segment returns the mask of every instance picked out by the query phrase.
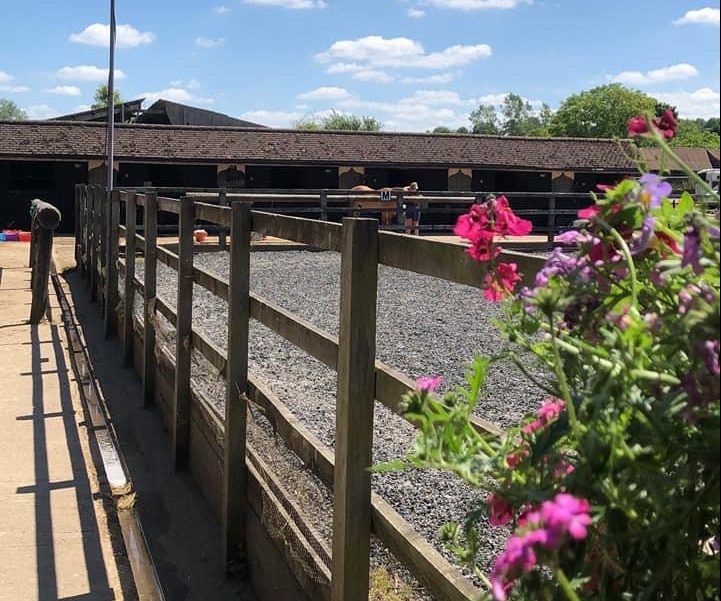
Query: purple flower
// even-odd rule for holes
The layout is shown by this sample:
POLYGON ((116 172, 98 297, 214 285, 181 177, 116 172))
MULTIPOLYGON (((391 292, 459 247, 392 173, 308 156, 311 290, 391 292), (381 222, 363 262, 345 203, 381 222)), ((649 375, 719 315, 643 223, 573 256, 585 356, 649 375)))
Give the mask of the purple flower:
POLYGON ((592 242, 597 240, 596 238, 587 232, 575 230, 569 230, 555 237, 554 241, 561 244, 574 245, 580 245, 588 242, 592 242))
POLYGON ((655 220, 652 215, 648 214, 645 218, 642 225, 641 234, 635 241, 632 249, 633 253, 638 253, 643 251, 648 247, 655 232, 655 220))
POLYGON ((642 176, 639 181, 642 185, 640 200, 644 205, 650 208, 654 208, 660 206, 662 198, 667 197, 672 193, 672 185, 657 175, 649 173, 642 176))
POLYGON ((699 231, 695 226, 691 226, 687 231, 684 237, 684 243, 682 263, 683 267, 691 266, 696 275, 703 273, 703 268, 700 262, 702 251, 700 243, 699 231))
POLYGON ((721 375, 721 368, 719 356, 721 348, 721 344, 719 340, 713 341, 709 340, 704 343, 704 359, 707 367, 712 374, 716 376, 721 375))
POLYGON ((565 276, 575 272, 586 282, 590 277, 590 269, 585 258, 578 258, 565 255, 561 250, 556 248, 546 262, 543 268, 537 273, 535 283, 536 287, 541 287, 546 286, 551 278, 557 275, 565 276))
POLYGON ((553 500, 543 503, 541 510, 541 516, 549 534, 548 543, 552 548, 558 546, 563 538, 567 535, 576 540, 581 540, 587 537, 587 528, 592 522, 589 512, 591 507, 587 500, 577 498, 569 494, 560 493, 553 500))
POLYGON ((437 376, 435 377, 423 377, 416 380, 416 389, 421 392, 425 392, 429 393, 433 392, 442 384, 443 380, 442 376, 437 376))

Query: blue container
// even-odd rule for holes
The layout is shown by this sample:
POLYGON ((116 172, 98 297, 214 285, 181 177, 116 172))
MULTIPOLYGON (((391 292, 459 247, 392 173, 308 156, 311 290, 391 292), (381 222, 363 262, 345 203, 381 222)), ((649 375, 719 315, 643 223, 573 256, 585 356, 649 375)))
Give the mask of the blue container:
POLYGON ((5 234, 0 232, 0 242, 2 242, 6 241, 6 236, 5 234))

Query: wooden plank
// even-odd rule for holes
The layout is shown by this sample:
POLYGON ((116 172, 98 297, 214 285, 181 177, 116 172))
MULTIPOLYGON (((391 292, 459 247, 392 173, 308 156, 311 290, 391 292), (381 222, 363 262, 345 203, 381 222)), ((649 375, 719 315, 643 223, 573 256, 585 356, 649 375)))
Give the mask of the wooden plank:
POLYGON ((175 371, 171 434, 173 465, 176 471, 186 468, 189 461, 191 392, 190 388, 191 366, 191 344, 193 285, 193 248, 194 208, 192 199, 183 197, 180 203, 179 256, 177 282, 176 315, 176 367, 175 371))
POLYGON ((181 211, 180 202, 176 199, 164 197, 157 197, 158 211, 179 215, 181 211))
POLYGON ((134 342, 133 337, 133 322, 135 298, 135 291, 134 287, 137 241, 136 240, 137 215, 136 201, 136 193, 132 191, 127 193, 126 200, 125 250, 125 293, 123 327, 124 334, 123 339, 123 347, 124 363, 125 367, 133 365, 134 342))
POLYGON ((474 601, 480 597, 480 590, 461 575, 455 567, 451 564, 387 503, 378 495, 374 493, 372 497, 373 510, 372 515, 373 530, 396 557, 430 589, 436 599, 447 601, 474 601))
POLYGON ((231 209, 225 209, 232 213, 231 223, 230 276, 228 312, 228 363, 226 373, 226 391, 223 499, 221 519, 223 558, 227 570, 236 562, 246 563, 246 529, 244 507, 247 486, 245 457, 246 453, 248 355, 250 306, 249 301, 251 222, 249 205, 242 203, 234 203, 231 209))
POLYGON ((156 295, 157 279, 157 228, 158 222, 157 193, 151 190, 146 192, 144 199, 144 282, 143 290, 144 298, 143 377, 143 386, 145 405, 149 405, 154 402, 155 394, 155 344, 156 340, 154 303, 156 295))
POLYGON ((288 240, 299 242, 317 248, 327 250, 340 251, 342 246, 342 230, 340 224, 257 211, 253 211, 253 231, 288 240))
POLYGON ((89 189, 89 218, 88 239, 89 247, 88 251, 89 261, 89 274, 88 283, 90 290, 90 299, 96 301, 97 263, 97 231, 96 227, 97 221, 97 192, 97 187, 92 185, 89 189))
MULTIPOLYGON (((225 227, 221 227, 218 232, 218 239, 219 247, 223 250, 227 249, 227 231, 225 227)), ((218 202, 219 206, 224 207, 228 206, 227 193, 226 189, 221 189, 219 193, 218 202)))
MULTIPOLYGON (((385 265, 466 285, 481 288, 485 275, 485 268, 469 256, 464 245, 388 232, 379 232, 379 262, 385 265)), ((544 266, 545 258, 535 255, 508 251, 501 254, 502 260, 517 263, 524 276, 524 284, 532 284, 536 273, 544 266)))
POLYGON ((378 272, 378 221, 366 219, 344 219, 341 271, 341 298, 338 359, 338 388, 336 406, 336 430, 333 531, 333 566, 332 601, 367 601, 369 588, 369 554, 371 519, 371 476, 368 469, 372 462, 375 374, 376 309, 378 272))
POLYGON ((118 281, 117 262, 119 254, 119 240, 120 204, 119 191, 115 190, 111 193, 107 237, 107 256, 106 265, 107 275, 105 283, 104 335, 106 339, 110 338, 115 330, 116 312, 118 301, 118 281))
POLYGON ((104 287, 107 276, 106 267, 107 269, 107 238, 106 234, 107 228, 107 218, 109 215, 109 199, 106 187, 98 187, 99 203, 98 238, 98 255, 99 271, 96 296, 97 301, 104 309, 105 303, 105 296, 104 287))
POLYGON ((229 207, 224 207, 203 203, 195 203, 195 215, 196 219, 209 222, 218 225, 227 227, 230 226, 231 216, 231 211, 229 207))

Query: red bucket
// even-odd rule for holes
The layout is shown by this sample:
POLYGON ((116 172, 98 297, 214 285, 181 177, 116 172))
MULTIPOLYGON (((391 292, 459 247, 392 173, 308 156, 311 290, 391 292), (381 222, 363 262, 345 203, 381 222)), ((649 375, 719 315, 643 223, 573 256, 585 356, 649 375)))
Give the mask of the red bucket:
POLYGON ((30 242, 31 240, 31 232, 21 231, 18 232, 19 240, 21 242, 30 242))

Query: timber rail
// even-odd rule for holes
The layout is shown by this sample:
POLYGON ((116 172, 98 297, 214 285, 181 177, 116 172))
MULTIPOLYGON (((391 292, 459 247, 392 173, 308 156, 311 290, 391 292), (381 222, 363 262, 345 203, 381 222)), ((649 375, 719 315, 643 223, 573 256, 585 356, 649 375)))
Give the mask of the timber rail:
MULTIPOLYGON (((93 297, 103 304, 109 334, 118 331, 124 345, 124 361, 140 373, 147 403, 157 403, 170 431, 175 469, 189 469, 221 522, 226 563, 245 561, 256 586, 260 550, 255 535, 270 507, 284 526, 272 542, 308 601, 364 601, 368 598, 369 542, 371 531, 439 601, 472 601, 481 592, 409 525, 387 502, 371 491, 370 472, 374 399, 399 414, 401 396, 415 386, 410 378, 375 359, 377 275, 380 264, 480 288, 484 270, 468 256, 463 245, 380 231, 377 220, 346 216, 341 224, 254 210, 246 199, 229 199, 230 206, 200 202, 187 194, 178 199, 158 195, 157 189, 115 190, 108 205, 104 188, 80 185, 76 189, 76 255, 82 273, 87 277, 93 297), (342 255, 340 326, 337 338, 249 290, 251 230, 342 255), (335 452, 322 444, 248 368, 248 323, 253 318, 338 373, 335 452), (306 520, 280 481, 246 442, 248 404, 256 406, 273 425, 278 436, 334 494, 333 541, 331 549, 306 520), (193 229, 199 220, 229 230, 230 269, 226 279, 193 265, 193 229), (224 351, 192 324, 193 283, 228 301, 228 351, 224 351), (226 378, 225 414, 221 414, 191 379, 191 353, 195 349, 226 378), (158 217, 162 212, 178 216, 180 233, 177 255, 158 245, 158 217), (178 272, 175 310, 156 291, 158 260, 178 272), (156 345, 156 315, 162 315, 176 330, 175 355, 156 345), (135 275, 135 255, 140 252, 144 258, 144 280, 135 275), (136 318, 134 308, 136 290, 143 298, 142 318, 136 318), (118 271, 124 272, 124 303, 120 303, 118 271), (120 238, 125 238, 125 258, 120 257, 120 238), (138 234, 141 214, 143 236, 138 234)), ((539 256, 508 252, 506 259, 516 261, 528 282, 544 262, 539 256)), ((483 436, 499 436, 503 431, 483 419, 474 418, 474 426, 483 436)))

